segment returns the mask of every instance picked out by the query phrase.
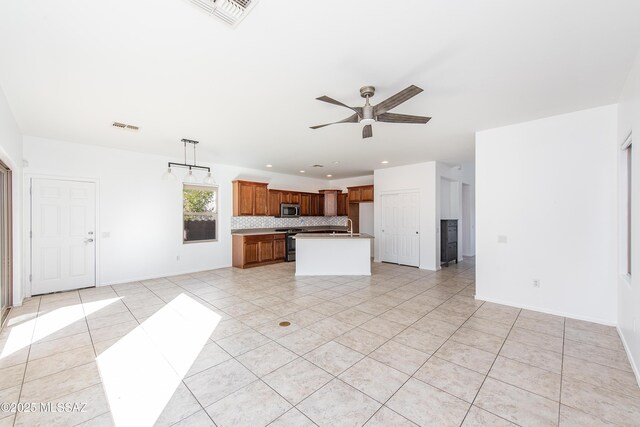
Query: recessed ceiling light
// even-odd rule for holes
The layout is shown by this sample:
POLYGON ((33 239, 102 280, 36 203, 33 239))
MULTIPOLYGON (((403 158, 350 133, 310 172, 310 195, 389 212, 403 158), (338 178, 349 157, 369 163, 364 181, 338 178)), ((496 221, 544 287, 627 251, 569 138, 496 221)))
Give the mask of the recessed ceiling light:
POLYGON ((271 168, 274 166, 270 164, 267 164, 266 166, 267 168, 271 168))
POLYGON ((336 165, 340 163, 340 161, 334 161, 333 164, 337 164, 336 165))
POLYGON ((332 176, 332 174, 327 174, 326 177, 331 178, 332 176))
POLYGON ((385 160, 380 162, 383 164, 387 164, 390 162, 386 160, 385 160))
POLYGON ((298 172, 302 173, 305 173, 305 170, 301 170, 298 172))

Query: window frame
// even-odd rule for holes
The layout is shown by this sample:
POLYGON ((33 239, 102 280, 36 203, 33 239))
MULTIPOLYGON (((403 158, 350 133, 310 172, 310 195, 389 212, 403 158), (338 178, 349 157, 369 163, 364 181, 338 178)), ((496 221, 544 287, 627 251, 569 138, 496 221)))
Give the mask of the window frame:
POLYGON ((220 187, 217 185, 209 185, 190 183, 182 183, 181 194, 182 201, 181 218, 181 236, 182 244, 204 243, 215 242, 219 242, 219 210, 220 212, 219 203, 220 198, 219 195, 220 187), (185 240, 185 215, 189 215, 187 214, 196 215, 211 216, 215 222, 215 239, 190 240, 185 240), (207 190, 214 192, 215 207, 215 211, 209 215, 200 213, 193 213, 185 212, 184 208, 185 202, 184 191, 190 188, 196 190, 208 191, 207 190))

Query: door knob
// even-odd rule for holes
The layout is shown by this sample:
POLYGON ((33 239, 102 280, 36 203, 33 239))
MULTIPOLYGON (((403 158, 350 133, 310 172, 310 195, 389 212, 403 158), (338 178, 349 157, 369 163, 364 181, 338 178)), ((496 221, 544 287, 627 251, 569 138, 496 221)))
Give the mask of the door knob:
POLYGON ((84 242, 86 243, 90 243, 94 241, 94 239, 90 238, 89 239, 85 239, 84 242))

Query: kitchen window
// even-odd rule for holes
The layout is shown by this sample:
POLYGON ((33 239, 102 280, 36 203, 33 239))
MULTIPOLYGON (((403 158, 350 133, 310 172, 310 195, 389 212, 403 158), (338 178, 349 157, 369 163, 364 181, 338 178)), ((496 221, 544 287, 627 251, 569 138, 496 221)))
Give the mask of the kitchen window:
POLYGON ((209 241, 217 241, 218 231, 218 187, 184 184, 183 189, 183 243, 187 243, 209 241))

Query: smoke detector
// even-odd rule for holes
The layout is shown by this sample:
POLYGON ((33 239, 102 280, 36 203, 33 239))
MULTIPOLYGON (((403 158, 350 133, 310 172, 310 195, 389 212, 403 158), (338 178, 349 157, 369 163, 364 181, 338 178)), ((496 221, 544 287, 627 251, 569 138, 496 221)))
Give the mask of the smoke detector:
POLYGON ((112 122, 112 127, 119 129, 128 131, 133 132, 137 132, 141 129, 139 127, 134 125, 118 122, 112 122))
POLYGON ((221 20, 231 26, 235 28, 253 8, 257 4, 259 0, 188 0, 208 14, 221 20))

